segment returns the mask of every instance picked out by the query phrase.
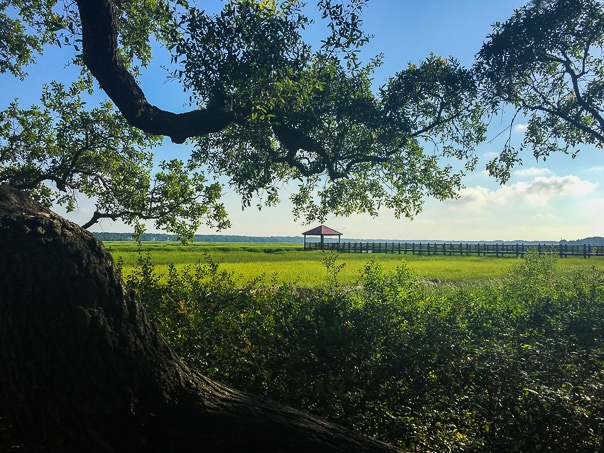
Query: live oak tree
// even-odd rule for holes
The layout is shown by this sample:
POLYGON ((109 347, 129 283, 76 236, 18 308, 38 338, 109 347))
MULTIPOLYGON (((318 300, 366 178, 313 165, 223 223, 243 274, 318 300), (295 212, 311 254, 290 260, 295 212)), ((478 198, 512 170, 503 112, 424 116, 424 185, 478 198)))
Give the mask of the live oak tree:
MULTIPOLYGON (((167 195, 187 209, 186 200, 207 209, 192 212, 223 222, 217 190, 190 171, 206 166, 218 174, 227 176, 248 205, 255 194, 267 193, 267 203, 277 202, 280 183, 298 179, 301 188, 293 199, 296 213, 312 221, 328 213, 376 212, 381 204, 394 209, 396 215, 414 215, 426 194, 441 198, 453 197, 463 172, 474 167, 473 146, 483 139, 484 125, 475 102, 477 90, 471 73, 453 60, 434 56, 399 72, 374 94, 370 80, 379 58, 363 66, 357 51, 368 38, 360 29, 359 12, 365 1, 317 2, 330 30, 321 49, 314 50, 304 42, 299 31, 309 24, 298 1, 231 0, 219 15, 209 16, 184 2, 87 0, 57 5, 53 1, 5 0, 0 30, 6 37, 2 49, 3 69, 23 78, 26 65, 45 44, 57 44, 75 49, 73 62, 87 68, 133 130, 106 103, 86 112, 79 91, 89 87, 83 78, 69 89, 55 82, 45 89, 40 107, 23 110, 14 102, 4 113, 2 179, 44 201, 73 203, 74 191, 97 197, 100 203, 92 222, 105 215, 135 221, 156 215, 166 228, 178 229, 178 209, 160 206, 167 195), (135 77, 151 58, 151 37, 169 49, 173 59, 172 73, 190 96, 190 112, 171 113, 149 104, 135 77), (195 148, 186 164, 168 165, 156 191, 150 190, 147 146, 155 143, 155 136, 166 136, 176 143, 192 142, 195 148), (460 159, 460 170, 439 159, 460 159), (145 199, 157 210, 144 210, 145 199), (185 191, 174 196, 174 186, 185 191)), ((198 376, 176 359, 143 314, 135 298, 124 289, 101 248, 84 233, 5 188, 3 197, 1 274, 6 281, 2 311, 2 399, 10 417, 22 431, 30 448, 59 450, 84 448, 108 451, 173 448, 185 451, 200 445, 212 450, 232 450, 246 446, 282 451, 304 450, 387 451, 387 446, 355 436, 263 400, 241 395, 198 376)))
POLYGON ((79 4, 83 32, 83 59, 108 95, 131 123, 150 133, 166 135, 178 143, 191 138, 195 144, 192 159, 210 167, 215 173, 228 176, 247 204, 254 194, 267 193, 267 203, 276 202, 282 181, 299 180, 299 191, 293 196, 294 211, 309 221, 323 218, 327 211, 345 215, 354 212, 376 213, 379 206, 391 207, 397 215, 412 215, 419 211, 423 197, 450 198, 461 185, 461 174, 475 165, 473 146, 483 138, 484 127, 474 103, 476 91, 471 73, 458 65, 455 60, 432 57, 395 75, 376 94, 371 91, 371 74, 379 59, 362 66, 355 51, 367 38, 359 29, 358 7, 364 2, 352 2, 351 9, 342 9, 338 2, 318 2, 333 29, 321 49, 313 50, 303 41, 299 30, 308 24, 296 1, 284 2, 229 1, 219 16, 209 16, 189 7, 179 15, 179 29, 163 38, 172 53, 175 66, 172 75, 182 82, 194 108, 190 112, 173 115, 149 104, 118 57, 118 33, 110 11, 95 9, 112 3, 83 2, 79 4), (461 159, 460 169, 441 161, 442 157, 461 159), (109 41, 96 38, 114 36, 109 41), (95 18, 88 23, 84 17, 95 18))
POLYGON ((519 149, 515 149, 508 142, 501 154, 489 164, 489 171, 503 181, 509 179, 510 169, 521 160, 520 152, 525 149, 532 150, 535 159, 546 159, 550 153, 559 151, 576 156, 582 144, 604 147, 604 63, 602 58, 604 49, 604 15, 603 2, 596 0, 533 0, 526 6, 517 10, 509 20, 494 25, 493 32, 478 54, 475 68, 481 83, 485 103, 496 110, 512 105, 517 114, 529 117, 524 139, 519 149))
MULTIPOLYGON (((74 168, 70 185, 55 183, 66 178, 64 167, 43 170, 53 184, 52 189, 34 171, 28 181, 16 180, 13 185, 27 188, 41 200, 66 203, 71 209, 76 193, 98 197, 99 206, 87 226, 104 217, 123 220, 141 227, 141 220, 158 219, 156 226, 188 237, 198 228, 201 213, 212 226, 229 226, 218 200, 219 185, 207 183, 201 168, 229 178, 230 186, 240 193, 245 207, 259 194, 269 206, 279 201, 278 189, 287 181, 299 181, 299 189, 292 197, 295 215, 308 221, 323 220, 328 213, 347 215, 358 211, 376 215, 380 206, 392 209, 395 215, 412 217, 420 211, 425 197, 452 198, 460 187, 463 174, 476 166, 473 147, 483 139, 484 127, 476 101, 476 86, 471 73, 453 60, 433 56, 394 75, 375 94, 372 89, 372 72, 380 63, 379 55, 364 66, 357 55, 360 47, 370 38, 361 30, 360 11, 366 0, 355 0, 345 6, 339 1, 319 1, 317 6, 330 26, 322 47, 316 51, 302 40, 301 30, 310 24, 297 1, 228 1, 220 15, 210 16, 181 1, 121 2, 117 8, 112 1, 69 3, 53 7, 54 2, 26 1, 5 2, 14 8, 12 17, 4 13, 0 19, 6 42, 2 68, 20 77, 38 52, 48 43, 74 47, 73 64, 85 64, 130 124, 144 133, 125 127, 121 146, 147 156, 114 166, 112 177, 127 166, 140 174, 150 174, 149 146, 161 134, 180 144, 190 138, 195 147, 188 161, 172 161, 171 166, 184 168, 176 178, 159 178, 167 189, 160 193, 149 177, 142 191, 140 177, 128 195, 118 193, 103 199, 110 191, 91 190, 74 168), (169 48, 173 59, 172 76, 181 81, 193 107, 188 113, 172 114, 148 103, 135 77, 151 60, 151 38, 169 48), (184 175, 194 169, 198 173, 192 182, 184 175), (198 198, 183 187, 188 183, 198 198)), ((30 145, 24 140, 2 164, 13 172, 30 145)), ((18 174, 22 177, 56 157, 42 154, 18 174)), ((18 110, 23 124, 37 121, 31 110, 18 110)), ((78 97, 72 101, 82 110, 83 104, 78 97)), ((82 148, 74 142, 71 154, 82 148)))
MULTIPOLYGON (((0 178, 48 202, 73 203, 74 190, 103 199, 92 222, 105 215, 136 222, 147 217, 160 219, 160 226, 188 233, 202 214, 219 223, 225 221, 217 186, 207 185, 199 170, 206 167, 218 175, 226 175, 247 206, 260 193, 269 204, 277 202, 282 182, 298 181, 298 190, 293 196, 294 214, 312 222, 328 214, 375 213, 384 205, 397 215, 412 216, 420 210, 425 195, 442 199, 455 196, 464 173, 475 168, 474 147, 484 139, 483 107, 475 74, 453 59, 434 56, 403 69, 374 91, 371 77, 381 58, 362 63, 358 51, 369 38, 361 29, 360 11, 365 0, 319 0, 317 6, 328 28, 322 46, 315 50, 302 39, 302 30, 310 24, 298 0, 229 0, 218 15, 208 15, 184 1, 82 0, 58 4, 52 0, 3 0, 0 16, 0 69, 21 77, 37 51, 52 43, 75 49, 74 62, 90 72, 122 116, 105 104, 85 112, 76 87, 67 88, 55 83, 45 90, 41 107, 23 110, 14 102, 3 114, 4 126, 0 178), (181 83, 190 100, 190 112, 174 113, 152 105, 139 86, 136 75, 151 61, 152 39, 168 48, 172 57, 171 76, 181 83), (158 135, 194 145, 188 161, 167 163, 154 188, 150 183, 148 149, 158 135), (75 109, 62 115, 63 106, 71 102, 75 109)), ((207 448, 222 451, 252 447, 274 451, 314 450, 353 451, 388 451, 388 446, 352 435, 291 410, 222 387, 186 368, 159 336, 133 296, 123 287, 102 247, 82 231, 3 186, 2 197, 0 274, 3 279, 0 385, 5 409, 25 435, 32 449, 122 451, 207 448)))

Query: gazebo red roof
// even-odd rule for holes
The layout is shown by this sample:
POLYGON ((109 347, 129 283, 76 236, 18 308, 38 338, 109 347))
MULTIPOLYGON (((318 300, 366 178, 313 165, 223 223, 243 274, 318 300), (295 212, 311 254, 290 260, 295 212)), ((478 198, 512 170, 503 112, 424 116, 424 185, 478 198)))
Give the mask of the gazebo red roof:
POLYGON ((315 235, 326 236, 324 235, 340 236, 343 234, 339 232, 328 227, 324 225, 320 225, 320 226, 314 228, 303 233, 303 235, 315 235))

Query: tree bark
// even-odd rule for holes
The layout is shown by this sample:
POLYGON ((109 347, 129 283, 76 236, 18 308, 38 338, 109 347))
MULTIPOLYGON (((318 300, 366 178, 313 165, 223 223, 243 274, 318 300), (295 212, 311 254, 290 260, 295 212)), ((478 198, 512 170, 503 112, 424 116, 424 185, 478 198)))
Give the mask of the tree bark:
POLYGON ((158 332, 132 292, 126 288, 103 245, 87 231, 51 212, 15 189, 0 184, 0 403, 5 414, 18 429, 27 448, 33 451, 144 452, 163 451, 278 451, 389 452, 397 449, 282 405, 228 388, 188 368, 175 354, 158 332))

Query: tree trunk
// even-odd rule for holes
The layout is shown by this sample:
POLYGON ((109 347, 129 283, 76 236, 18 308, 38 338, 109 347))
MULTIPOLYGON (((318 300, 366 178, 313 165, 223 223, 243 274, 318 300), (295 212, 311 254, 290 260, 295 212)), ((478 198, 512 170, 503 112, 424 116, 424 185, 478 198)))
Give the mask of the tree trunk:
POLYGON ((176 355, 160 335, 132 292, 125 287, 104 247, 88 232, 48 210, 14 189, 0 185, 0 402, 3 412, 18 429, 26 447, 33 451, 133 452, 138 451, 282 451, 287 452, 334 451, 397 451, 394 448, 268 400, 239 392, 211 380, 188 368, 176 355))

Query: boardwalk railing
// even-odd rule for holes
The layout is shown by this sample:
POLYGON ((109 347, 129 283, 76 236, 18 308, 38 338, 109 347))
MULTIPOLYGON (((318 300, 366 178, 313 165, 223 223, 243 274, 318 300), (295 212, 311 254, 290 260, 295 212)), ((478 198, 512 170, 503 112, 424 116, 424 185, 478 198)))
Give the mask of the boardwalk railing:
POLYGON ((499 257, 509 256, 522 257, 528 250, 535 249, 539 254, 546 253, 557 253, 560 257, 581 256, 585 258, 595 256, 604 256, 604 246, 556 244, 536 244, 472 243, 418 243, 396 242, 351 242, 333 243, 307 242, 304 247, 305 250, 331 250, 349 253, 390 253, 424 255, 469 255, 484 256, 489 255, 499 257))

